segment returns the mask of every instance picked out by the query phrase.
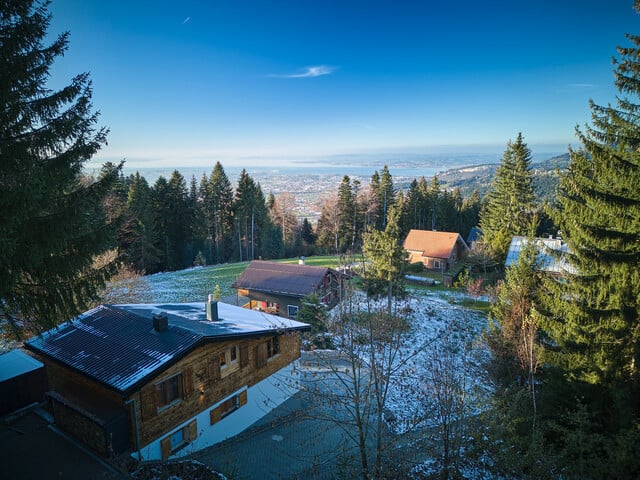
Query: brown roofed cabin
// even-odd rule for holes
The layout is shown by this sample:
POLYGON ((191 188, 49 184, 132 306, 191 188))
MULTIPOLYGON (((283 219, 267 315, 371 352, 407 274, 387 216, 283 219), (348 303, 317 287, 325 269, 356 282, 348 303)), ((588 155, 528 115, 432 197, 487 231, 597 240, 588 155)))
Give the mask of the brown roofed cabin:
POLYGON ((268 312, 289 318, 295 318, 303 298, 312 293, 317 294, 321 302, 329 308, 333 308, 339 301, 344 275, 330 268, 297 264, 288 264, 259 260, 252 261, 232 286, 238 290, 238 295, 250 299, 244 307, 268 312))
POLYGON ((310 329, 306 324, 209 300, 205 303, 146 305, 102 305, 25 342, 25 346, 39 357, 45 365, 49 388, 48 396, 57 426, 107 458, 128 451, 141 460, 157 460, 181 456, 216 443, 239 433, 288 398, 300 388, 293 362, 300 356, 299 332, 310 329))
POLYGON ((438 271, 446 271, 455 263, 461 260, 468 251, 468 247, 461 235, 457 233, 422 230, 411 229, 403 244, 404 249, 409 253, 409 263, 416 263, 421 262, 425 268, 438 271))

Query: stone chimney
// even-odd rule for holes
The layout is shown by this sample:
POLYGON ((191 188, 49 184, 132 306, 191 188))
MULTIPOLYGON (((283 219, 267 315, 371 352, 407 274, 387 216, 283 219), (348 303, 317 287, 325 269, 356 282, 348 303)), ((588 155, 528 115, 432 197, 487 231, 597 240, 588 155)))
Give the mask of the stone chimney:
POLYGON ((166 312, 158 312, 153 314, 153 326, 155 331, 159 333, 166 331, 168 328, 168 318, 166 312))
POLYGON ((206 316, 208 321, 219 321, 218 310, 218 306, 217 301, 214 300, 214 295, 209 293, 206 305, 206 316))

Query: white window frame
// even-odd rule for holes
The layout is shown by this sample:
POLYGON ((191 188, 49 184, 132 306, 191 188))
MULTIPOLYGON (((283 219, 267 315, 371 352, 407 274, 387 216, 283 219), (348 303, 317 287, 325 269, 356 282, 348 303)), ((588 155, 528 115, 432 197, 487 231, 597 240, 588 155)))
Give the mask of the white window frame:
POLYGON ((240 353, 238 345, 234 345, 217 354, 220 358, 223 354, 225 358, 225 364, 220 366, 220 374, 221 378, 223 378, 235 371, 239 369, 240 363, 240 353), (232 350, 235 351, 235 359, 232 361, 231 354, 232 350))

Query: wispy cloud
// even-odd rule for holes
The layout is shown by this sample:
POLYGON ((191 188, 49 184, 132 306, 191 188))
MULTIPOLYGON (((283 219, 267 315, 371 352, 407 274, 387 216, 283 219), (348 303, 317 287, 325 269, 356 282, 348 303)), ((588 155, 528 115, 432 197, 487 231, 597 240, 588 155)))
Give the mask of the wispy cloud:
POLYGON ((287 74, 271 74, 267 76, 275 78, 313 78, 321 76, 329 75, 335 72, 336 69, 333 67, 325 65, 319 65, 317 66, 313 66, 307 67, 302 71, 297 73, 287 74))
POLYGON ((572 83, 568 84, 568 87, 573 88, 592 88, 596 85, 588 83, 587 83, 572 83))
POLYGON ((191 19, 191 17, 189 16, 187 17, 182 21, 182 25, 184 25, 190 21, 191 19))

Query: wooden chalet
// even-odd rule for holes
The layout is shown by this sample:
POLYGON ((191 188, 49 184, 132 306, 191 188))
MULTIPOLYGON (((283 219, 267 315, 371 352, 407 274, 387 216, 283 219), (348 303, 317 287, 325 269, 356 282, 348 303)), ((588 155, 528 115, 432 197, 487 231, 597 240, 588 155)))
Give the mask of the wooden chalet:
POLYGON ((238 296, 246 297, 248 300, 244 307, 273 313, 288 318, 295 318, 303 298, 312 293, 317 294, 321 302, 329 308, 333 308, 340 301, 344 274, 330 268, 297 264, 288 264, 259 260, 252 261, 232 286, 238 290, 238 296))
POLYGON ((49 389, 47 396, 52 406, 57 426, 107 458, 127 451, 142 461, 181 456, 219 442, 240 432, 295 393, 298 387, 292 363, 300 356, 300 332, 309 329, 307 324, 212 301, 205 303, 146 305, 103 305, 26 342, 25 346, 45 363, 49 389))
POLYGON ((416 263, 421 262, 425 268, 442 272, 446 271, 455 263, 461 260, 468 251, 468 246, 460 234, 456 233, 412 229, 408 234, 403 244, 404 249, 409 253, 409 263, 416 263))

